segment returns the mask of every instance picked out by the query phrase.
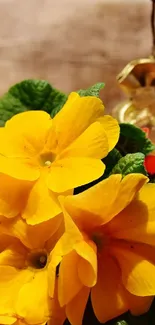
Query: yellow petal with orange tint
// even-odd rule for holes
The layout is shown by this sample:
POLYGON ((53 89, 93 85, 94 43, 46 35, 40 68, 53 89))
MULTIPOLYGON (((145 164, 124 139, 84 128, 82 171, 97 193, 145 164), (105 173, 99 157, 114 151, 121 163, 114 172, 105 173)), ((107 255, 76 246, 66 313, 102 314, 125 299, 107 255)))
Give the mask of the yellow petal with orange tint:
POLYGON ((83 287, 82 289, 68 305, 67 303, 66 310, 66 315, 70 323, 76 325, 82 325, 82 322, 85 310, 89 295, 90 291, 90 289, 86 287, 83 287))
MULTIPOLYGON (((71 196, 67 196, 64 200, 64 204, 63 202, 65 208, 79 227, 82 229, 92 229, 102 224, 107 222, 109 219, 109 212, 112 208, 118 193, 121 185, 122 175, 113 175, 108 178, 100 182, 94 186, 83 192, 77 195, 71 196)), ((113 215, 115 212, 113 209, 113 215)), ((111 218, 111 213, 110 216, 111 218)))
POLYGON ((64 212, 64 229, 63 229, 63 225, 61 225, 58 230, 58 236, 60 237, 57 237, 57 232, 51 236, 51 237, 47 242, 46 247, 51 250, 50 257, 50 262, 48 266, 49 289, 49 294, 52 298, 54 294, 55 280, 56 267, 59 265, 62 260, 63 256, 64 256, 70 253, 74 248, 75 244, 79 241, 83 239, 83 237, 79 230, 65 210, 64 212), (64 231, 63 235, 61 232, 61 238, 59 235, 59 229, 61 230, 61 226, 64 231))
MULTIPOLYGON (((136 198, 122 211, 106 225, 106 232, 111 236, 115 238, 134 241, 136 242, 140 242, 151 245, 155 246, 155 217, 153 205, 155 206, 154 194, 150 192, 150 201, 152 201, 152 206, 136 198)), ((151 185, 148 184, 143 186, 145 187, 151 185)))
MULTIPOLYGON (((17 237, 25 247, 32 249, 36 249, 40 248, 40 249, 45 247, 45 243, 47 245, 49 250, 50 250, 54 247, 52 245, 56 245, 55 244, 64 232, 63 218, 62 215, 59 215, 54 218, 50 220, 37 225, 32 226, 27 224, 22 218, 18 217, 19 218, 14 218, 10 220, 6 219, 1 220, 0 227, 0 231, 5 234, 9 236, 8 237, 6 235, 6 243, 8 240, 8 238, 12 238, 10 236, 13 236, 15 241, 17 237), (52 239, 51 245, 50 244, 49 242, 51 237, 52 237, 52 239), (54 241, 55 238, 55 243, 54 241)), ((0 240, 2 237, 2 242, 5 242, 5 237, 4 239, 1 234, 0 240)), ((0 248, 1 246, 1 241, 0 243, 0 248)))
POLYGON ((153 301, 154 297, 143 297, 137 296, 130 294, 126 289, 126 296, 128 303, 129 309, 132 314, 133 315, 138 316, 143 314, 149 311, 150 308, 153 301))
POLYGON ((111 244, 111 251, 114 255, 118 263, 121 270, 122 276, 122 280, 125 287, 129 292, 135 295, 142 296, 153 296, 155 293, 155 248, 148 245, 124 242, 116 243, 116 240, 112 246, 111 244))
POLYGON ((100 260, 98 266, 98 275, 97 282, 96 286, 92 288, 91 293, 91 299, 94 312, 98 320, 102 323, 104 323, 114 318, 127 311, 128 307, 121 282, 121 274, 119 269, 114 259, 109 256, 101 255, 100 260))
POLYGON ((28 251, 26 249, 19 241, 14 238, 12 239, 12 243, 10 242, 2 252, 1 250, 0 257, 0 265, 6 265, 15 267, 19 269, 25 268, 25 263, 27 256, 28 251))
POLYGON ((60 205, 58 200, 56 194, 49 190, 46 183, 46 179, 47 175, 43 174, 39 179, 33 186, 29 194, 26 205, 22 214, 22 217, 26 220, 28 224, 33 225, 40 224, 38 223, 44 222, 54 217, 60 213, 61 211, 60 205))
POLYGON ((102 162, 101 160, 97 159, 82 157, 71 157, 69 158, 65 158, 61 160, 55 161, 52 166, 48 177, 48 186, 52 191, 57 192, 64 192, 68 190, 88 183, 100 177, 104 172, 105 166, 102 162))
POLYGON ((22 210, 25 204, 27 197, 31 184, 31 183, 18 180, 3 174, 0 174, 0 185, 1 183, 0 190, 0 215, 10 218, 17 216, 22 210))
POLYGON ((80 226, 86 227, 88 230, 98 225, 109 223, 108 222, 112 219, 132 201, 134 197, 138 192, 141 187, 145 184, 148 179, 144 175, 140 174, 129 174, 122 179, 122 175, 113 175, 102 181, 85 191, 79 194, 72 197, 70 196, 65 199, 64 204, 66 209, 70 214, 76 223, 80 226))
POLYGON ((20 317, 24 318, 25 321, 30 324, 34 324, 46 322, 49 319, 51 312, 49 304, 48 291, 48 281, 47 272, 46 268, 35 272, 31 281, 23 283, 23 285, 19 292, 18 297, 16 301, 16 314, 20 317))
POLYGON ((95 285, 97 280, 97 251, 95 243, 92 242, 94 241, 88 240, 77 242, 74 247, 75 250, 81 258, 79 260, 77 265, 77 269, 79 277, 84 286, 91 287, 95 285))
POLYGON ((58 291, 57 286, 58 288, 57 281, 58 283, 57 279, 55 285, 54 298, 50 300, 50 302, 52 310, 52 314, 49 321, 48 320, 48 325, 62 325, 64 322, 66 318, 65 309, 65 308, 60 307, 60 305, 58 299, 58 291))
POLYGON ((88 157, 101 159, 107 155, 109 150, 108 141, 105 131, 101 123, 97 122, 95 122, 89 126, 76 140, 72 142, 72 143, 69 147, 60 154, 60 159, 64 157, 88 157))
POLYGON ((121 211, 128 205, 129 205, 132 200, 133 200, 135 196, 142 187, 148 180, 148 178, 141 174, 128 174, 128 175, 124 177, 121 183, 120 189, 117 196, 115 201, 112 207, 111 208, 110 214, 114 215, 113 216, 118 214, 121 211))
POLYGON ((60 305, 63 306, 71 301, 82 288, 82 284, 79 278, 78 273, 78 263, 80 259, 79 255, 73 250, 73 251, 68 254, 62 258, 62 259, 59 270, 58 287, 58 297, 60 305))
POLYGON ((50 299, 52 299, 54 298, 55 286, 56 276, 57 270, 57 266, 59 269, 59 265, 62 259, 62 257, 58 251, 54 249, 50 254, 49 258, 48 271, 48 293, 50 297, 50 299))
POLYGON ((16 267, 8 266, 0 266, 0 293, 1 291, 0 300, 0 315, 14 315, 15 313, 15 303, 20 289, 23 285, 25 283, 29 282, 33 278, 33 274, 34 273, 29 270, 23 269, 25 270, 17 269, 16 267))
POLYGON ((118 122, 118 121, 111 116, 110 115, 106 115, 100 118, 99 119, 99 120, 102 124, 105 130, 107 136, 109 148, 109 152, 110 151, 114 148, 117 143, 119 139, 120 129, 118 122))
MULTIPOLYGON (((50 262, 48 268, 48 275, 50 283, 49 288, 49 292, 51 298, 52 296, 53 298, 55 281, 52 279, 55 279, 55 274, 56 268, 62 260, 63 256, 67 255, 68 254, 74 250, 74 247, 76 243, 84 239, 81 233, 71 218, 64 209, 64 228, 65 230, 63 234, 60 238, 55 245, 55 235, 54 238, 54 242, 55 246, 51 252, 50 255, 50 262)), ((51 244, 53 244, 53 235, 50 240, 47 242, 47 246, 51 248, 51 244)))
POLYGON ((59 241, 57 242, 53 251, 53 255, 54 253, 57 257, 58 255, 63 256, 67 254, 73 250, 76 243, 81 242, 79 241, 83 240, 83 236, 79 229, 74 222, 62 205, 63 214, 64 218, 64 233, 61 237, 59 241))
POLYGON ((67 147, 79 136, 87 129, 89 125, 96 121, 99 117, 103 116, 104 108, 102 102, 99 98, 91 96, 84 97, 80 97, 77 93, 71 93, 67 101, 63 107, 59 112, 53 119, 53 124, 55 128, 58 140, 58 148, 59 152, 60 152, 67 147))
POLYGON ((155 246, 155 199, 154 201, 155 193, 155 184, 149 183, 143 186, 139 192, 137 198, 123 211, 108 225, 110 232, 117 238, 119 238, 141 242, 155 246))

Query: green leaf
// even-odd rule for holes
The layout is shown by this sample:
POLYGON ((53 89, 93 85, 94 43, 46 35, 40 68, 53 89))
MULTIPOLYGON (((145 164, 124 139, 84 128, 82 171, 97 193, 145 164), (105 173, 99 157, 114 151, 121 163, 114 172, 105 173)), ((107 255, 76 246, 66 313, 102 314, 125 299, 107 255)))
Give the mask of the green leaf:
POLYGON ((8 92, 4 96, 0 98, 0 126, 3 126, 5 122, 9 119, 14 115, 20 112, 23 112, 29 110, 43 110, 49 113, 52 117, 59 111, 66 101, 68 96, 59 91, 51 86, 47 81, 41 80, 25 80, 10 88, 8 92))
POLYGON ((103 179, 107 178, 110 174, 112 170, 117 163, 122 157, 119 151, 115 148, 110 152, 109 153, 103 160, 102 158, 102 160, 106 166, 106 168, 104 174, 102 178, 103 179))
POLYGON ((44 102, 43 110, 49 112, 52 118, 59 112, 66 102, 68 98, 68 96, 60 91, 53 88, 52 87, 52 91, 51 91, 49 96, 45 103, 44 102))
POLYGON ((146 155, 153 151, 155 148, 155 147, 151 141, 151 140, 147 138, 145 132, 143 131, 139 128, 133 125, 126 123, 124 123, 120 124, 120 137, 116 147, 124 157, 127 153, 133 153, 140 152, 146 155))
POLYGON ((112 170, 111 174, 121 174, 124 176, 131 173, 140 173, 146 175, 147 175, 147 173, 144 167, 144 163, 145 155, 141 153, 135 153, 133 154, 128 154, 120 159, 113 169, 112 170))
POLYGON ((101 83, 97 83, 94 85, 85 90, 80 89, 80 90, 76 92, 82 97, 87 96, 94 96, 99 97, 99 92, 100 94, 101 89, 103 89, 105 85, 104 83, 100 82, 101 83))

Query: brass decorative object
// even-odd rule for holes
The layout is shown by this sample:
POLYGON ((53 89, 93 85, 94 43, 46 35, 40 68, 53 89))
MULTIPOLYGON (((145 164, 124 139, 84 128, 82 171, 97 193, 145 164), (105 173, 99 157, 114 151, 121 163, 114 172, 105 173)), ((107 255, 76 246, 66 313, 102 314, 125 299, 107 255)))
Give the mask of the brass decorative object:
POLYGON ((114 110, 114 114, 120 122, 129 122, 134 124, 138 124, 140 127, 145 126, 155 126, 155 57, 150 57, 150 58, 134 60, 127 64, 127 65, 119 75, 118 74, 117 80, 120 86, 124 92, 128 95, 129 99, 128 99, 122 103, 118 104, 114 110))
POLYGON ((120 123, 126 122, 138 125, 140 127, 148 126, 150 129, 155 128, 155 0, 152 0, 151 26, 153 39, 153 43, 152 56, 145 58, 141 58, 130 62, 126 66, 117 77, 119 85, 123 91, 129 98, 125 101, 120 103, 114 108, 113 113, 120 123))

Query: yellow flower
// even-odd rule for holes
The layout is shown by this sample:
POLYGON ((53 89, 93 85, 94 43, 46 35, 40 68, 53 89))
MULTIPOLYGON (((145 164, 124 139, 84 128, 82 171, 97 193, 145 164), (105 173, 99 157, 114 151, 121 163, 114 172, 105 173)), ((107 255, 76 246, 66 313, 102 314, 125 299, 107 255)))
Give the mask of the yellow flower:
POLYGON ((58 325, 62 323, 65 318, 64 308, 61 309, 57 299, 57 279, 56 281, 57 268, 62 258, 62 256, 70 251, 70 244, 72 247, 72 240, 69 242, 67 233, 64 233, 64 219, 62 214, 54 218, 41 224, 32 226, 27 224, 23 219, 15 218, 11 219, 2 218, 0 229, 1 233, 0 238, 0 318, 0 324, 10 325, 21 320, 24 324, 41 325, 49 320, 51 325, 58 325))
POLYGON ((147 179, 145 176, 138 174, 130 174, 122 179, 120 175, 114 175, 96 185, 84 192, 74 196, 69 196, 61 199, 65 215, 71 216, 74 221, 74 228, 73 232, 74 240, 77 236, 77 242, 70 253, 64 256, 60 266, 59 273, 58 294, 60 305, 65 307, 66 311, 66 315, 72 325, 81 325, 84 312, 89 294, 91 294, 91 302, 96 316, 101 323, 103 323, 129 310, 134 314, 139 314, 147 311, 152 301, 152 297, 155 293, 155 184, 145 184, 147 179))
POLYGON ((36 224, 47 220, 60 213, 61 209, 57 198, 58 194, 73 190, 74 188, 90 182, 98 178, 103 174, 105 167, 101 161, 116 144, 119 136, 119 129, 118 122, 110 116, 103 116, 104 107, 100 99, 93 97, 81 97, 76 93, 71 93, 68 100, 60 112, 52 119, 49 114, 43 111, 30 111, 18 114, 6 123, 5 127, 0 129, 0 183, 4 185, 0 189, 0 214, 9 217, 13 217, 22 212, 22 217, 30 224, 36 224))

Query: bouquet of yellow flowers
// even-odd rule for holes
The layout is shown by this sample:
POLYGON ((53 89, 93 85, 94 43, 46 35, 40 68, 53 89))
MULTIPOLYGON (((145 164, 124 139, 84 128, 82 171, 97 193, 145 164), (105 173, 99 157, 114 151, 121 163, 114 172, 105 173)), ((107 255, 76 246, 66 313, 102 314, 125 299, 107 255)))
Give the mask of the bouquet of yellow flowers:
POLYGON ((26 80, 12 87, 0 100, 0 264, 0 325, 59 325, 68 324, 75 325, 104 323, 113 324, 131 324, 129 315, 141 315, 149 310, 155 294, 155 187, 153 174, 150 178, 145 166, 145 158, 154 150, 154 146, 144 132, 135 126, 127 124, 119 124, 111 115, 104 115, 104 107, 99 95, 102 83, 97 84, 89 89, 73 92, 68 96, 60 92, 44 81, 26 80))

